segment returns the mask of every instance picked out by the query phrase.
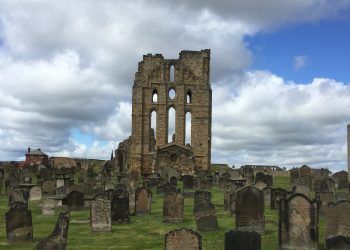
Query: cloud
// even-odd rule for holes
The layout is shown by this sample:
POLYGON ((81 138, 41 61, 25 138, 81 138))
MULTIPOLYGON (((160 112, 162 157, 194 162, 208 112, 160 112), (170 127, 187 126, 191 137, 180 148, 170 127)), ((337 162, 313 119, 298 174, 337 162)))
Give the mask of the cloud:
POLYGON ((128 137, 131 131, 131 90, 138 62, 142 60, 142 54, 161 53, 167 58, 177 58, 180 51, 184 49, 190 50, 211 49, 211 77, 214 101, 213 120, 213 159, 229 163, 250 162, 269 162, 269 158, 287 164, 298 161, 322 161, 322 157, 314 155, 307 156, 305 152, 316 152, 317 143, 324 145, 322 153, 332 162, 346 158, 338 149, 345 143, 339 139, 345 134, 340 131, 348 114, 343 108, 348 91, 346 86, 331 79, 317 79, 305 86, 288 82, 277 76, 267 72, 255 71, 245 72, 254 57, 245 43, 245 36, 253 36, 257 33, 292 23, 317 21, 332 18, 348 9, 350 0, 321 1, 313 0, 281 1, 273 0, 263 1, 181 1, 107 1, 21 1, 5 0, 0 2, 0 115, 2 119, 0 126, 0 160, 17 159, 22 156, 27 146, 42 148, 45 152, 79 157, 109 158, 111 148, 115 148, 120 141, 128 137), (93 136, 93 146, 89 147, 76 140, 72 134, 72 128, 93 136), (311 132, 316 128, 322 130, 321 135, 311 132), (338 116, 338 108, 343 112, 338 116), (223 115, 224 109, 229 116, 223 115))
POLYGON ((307 62, 307 57, 304 55, 300 55, 295 57, 294 58, 293 65, 295 70, 298 70, 306 66, 307 62))
POLYGON ((242 164, 270 164, 292 166, 312 163, 318 166, 326 166, 334 169, 345 167, 346 151, 346 126, 350 119, 350 89, 349 85, 329 79, 315 78, 310 84, 300 84, 289 82, 269 72, 260 71, 245 72, 231 80, 233 84, 218 86, 214 89, 213 102, 213 143, 212 143, 214 159, 227 159, 227 163, 234 163, 238 166, 242 164))

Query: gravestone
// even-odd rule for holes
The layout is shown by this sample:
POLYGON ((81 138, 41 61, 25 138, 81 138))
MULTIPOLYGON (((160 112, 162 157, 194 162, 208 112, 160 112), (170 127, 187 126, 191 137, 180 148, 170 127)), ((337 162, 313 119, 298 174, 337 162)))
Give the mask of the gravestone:
POLYGON ((298 168, 294 168, 290 170, 290 183, 291 185, 295 185, 299 184, 299 170, 298 168))
POLYGON ((328 211, 329 207, 329 203, 334 203, 335 201, 335 196, 333 192, 316 192, 315 195, 316 199, 318 197, 320 201, 321 205, 319 209, 319 213, 323 215, 326 215, 328 211))
POLYGON ((265 207, 267 206, 269 207, 271 203, 271 193, 272 189, 271 187, 267 187, 263 189, 264 197, 264 203, 265 207))
POLYGON ((5 184, 4 182, 5 187, 5 191, 7 192, 12 189, 16 188, 18 186, 19 182, 16 178, 12 177, 8 177, 10 178, 5 179, 5 184))
POLYGON ((163 222, 168 223, 174 223, 183 222, 184 204, 184 199, 180 191, 181 190, 172 190, 165 193, 163 205, 163 222))
POLYGON ((123 224, 130 223, 129 204, 129 197, 127 192, 120 190, 119 190, 112 193, 111 208, 112 224, 123 224))
POLYGON ((144 187, 140 187, 136 189, 135 194, 135 214, 138 215, 147 215, 151 214, 151 209, 152 193, 150 190, 144 187))
POLYGON ((84 209, 84 195, 82 192, 76 191, 71 191, 67 196, 67 205, 69 210, 71 211, 84 209))
POLYGON ((262 190, 267 187, 267 184, 264 182, 260 181, 256 183, 255 186, 256 187, 261 190, 262 190))
POLYGON ((333 178, 335 179, 337 184, 338 184, 338 189, 348 189, 349 184, 348 183, 348 172, 344 171, 339 171, 341 172, 335 172, 337 173, 333 174, 333 178))
POLYGON ((225 250, 260 250, 261 248, 261 235, 256 232, 243 231, 230 230, 230 231, 225 233, 225 250))
POLYGON ((169 179, 171 185, 175 186, 176 188, 177 184, 177 178, 174 176, 170 177, 170 181, 169 179))
POLYGON ((350 201, 348 201, 342 200, 344 201, 339 201, 334 204, 329 210, 327 214, 326 225, 326 238, 331 236, 340 235, 350 237, 350 213, 349 215, 350 207, 350 201))
POLYGON ((68 192, 69 194, 68 189, 68 187, 62 186, 61 186, 57 188, 56 187, 55 192, 56 196, 67 196, 68 192))
POLYGON ((303 194, 308 197, 310 197, 310 186, 301 184, 299 184, 292 187, 293 194, 294 193, 299 193, 303 194))
POLYGON ((6 227, 7 237, 8 241, 13 242, 28 241, 32 241, 33 237, 32 222, 32 216, 31 211, 26 208, 25 204, 18 202, 7 212, 5 216, 6 218, 6 227))
POLYGON ((235 187, 232 185, 230 185, 226 187, 224 191, 224 209, 230 211, 231 203, 231 195, 234 194, 235 194, 235 187))
POLYGON ((185 175, 182 177, 183 183, 183 189, 193 189, 194 185, 194 183, 193 176, 191 175, 185 175))
POLYGON ((41 187, 37 186, 35 186, 31 188, 29 193, 29 197, 30 201, 36 201, 41 200, 42 196, 42 192, 41 187))
POLYGON ((263 235, 265 226, 264 209, 264 196, 263 191, 253 186, 249 185, 239 189, 236 192, 236 230, 243 231, 255 231, 263 235))
POLYGON ((285 198, 286 199, 288 194, 287 190, 279 188, 274 189, 274 187, 271 191, 271 201, 270 208, 273 209, 279 209, 279 202, 281 198, 285 198))
POLYGON ((235 214, 236 210, 236 195, 235 191, 231 193, 230 196, 230 215, 231 215, 235 214))
POLYGON ((44 199, 42 203, 42 214, 45 215, 53 215, 55 212, 55 200, 51 199, 44 199))
POLYGON ((345 200, 350 200, 350 194, 345 192, 337 192, 336 195, 336 201, 345 200))
POLYGON ((40 241, 35 248, 35 250, 64 250, 66 249, 68 234, 69 222, 70 216, 69 212, 64 213, 60 212, 54 229, 50 236, 40 241))
POLYGON ((91 231, 94 232, 111 232, 112 230, 111 215, 111 202, 107 199, 102 196, 98 196, 93 200, 91 201, 90 214, 90 219, 91 231))
POLYGON ((306 165, 303 165, 303 166, 299 168, 299 184, 302 184, 307 185, 311 187, 312 182, 311 173, 311 168, 306 165))
POLYGON ((20 188, 16 188, 11 190, 9 196, 8 205, 11 209, 13 207, 15 203, 20 202, 28 206, 28 200, 25 196, 23 190, 19 189, 20 188))
POLYGON ((46 181, 44 181, 43 184, 43 194, 52 195, 54 193, 55 189, 55 185, 54 181, 50 180, 46 181))
POLYGON ((165 235, 165 250, 202 250, 202 238, 200 234, 194 230, 181 228, 182 229, 176 229, 172 231, 171 231, 165 235))
POLYGON ((219 228, 214 206, 211 202, 211 193, 208 191, 196 191, 195 193, 194 206, 194 212, 197 226, 197 230, 202 231, 211 231, 218 230, 219 228))
POLYGON ((279 211, 279 243, 280 249, 318 249, 318 215, 317 200, 311 201, 305 195, 298 193, 292 195, 287 199, 282 198, 279 211))
POLYGON ((326 250, 349 250, 350 248, 350 238, 349 236, 339 235, 335 235, 337 236, 332 236, 327 238, 326 241, 326 250))

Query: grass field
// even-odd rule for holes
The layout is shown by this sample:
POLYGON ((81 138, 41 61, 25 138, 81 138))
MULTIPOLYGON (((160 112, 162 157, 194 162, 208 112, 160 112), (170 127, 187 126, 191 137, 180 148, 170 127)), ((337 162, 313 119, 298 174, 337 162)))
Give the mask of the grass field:
MULTIPOLYGON (((159 195, 153 190, 155 198, 152 204, 152 215, 140 217, 134 216, 131 217, 131 224, 127 225, 113 225, 111 233, 92 233, 90 230, 90 224, 85 222, 89 219, 89 210, 75 212, 71 212, 67 249, 71 250, 80 249, 155 249, 164 249, 164 235, 169 231, 181 227, 196 229, 196 225, 193 213, 193 198, 185 198, 184 223, 180 224, 168 224, 162 223, 162 215, 163 197, 159 195)), ((0 199, 0 249, 33 249, 37 242, 51 233, 55 225, 58 214, 57 210, 55 216, 45 216, 41 214, 40 202, 31 202, 30 207, 33 219, 33 230, 34 240, 33 242, 17 244, 9 244, 6 239, 5 214, 7 210, 7 197, 2 192, 0 199)), ((203 249, 224 249, 224 233, 235 227, 235 219, 228 212, 224 210, 223 201, 223 193, 217 188, 212 188, 212 202, 215 204, 220 230, 213 232, 201 232, 203 243, 203 249)), ((265 208, 265 233, 262 237, 262 249, 269 250, 278 249, 278 211, 272 210, 265 208)), ((276 177, 274 180, 274 186, 288 189, 289 185, 289 177, 276 177)), ((324 231, 325 225, 324 220, 321 216, 319 224, 319 235, 320 249, 324 249, 324 231)))

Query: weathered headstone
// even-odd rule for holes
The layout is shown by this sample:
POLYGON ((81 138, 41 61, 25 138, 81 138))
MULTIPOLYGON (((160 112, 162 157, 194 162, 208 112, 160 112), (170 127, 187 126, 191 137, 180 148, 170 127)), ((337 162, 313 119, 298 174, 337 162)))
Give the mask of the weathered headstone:
POLYGON ((28 199, 26 199, 25 195, 23 191, 24 190, 18 189, 20 188, 16 188, 11 190, 9 196, 8 205, 11 209, 13 207, 15 203, 20 202, 28 206, 28 199))
POLYGON ((55 185, 54 181, 50 180, 46 181, 44 181, 43 184, 43 193, 45 194, 52 195, 54 193, 55 189, 55 185))
POLYGON ((163 222, 170 223, 172 223, 183 222, 184 204, 184 199, 180 191, 181 190, 172 190, 170 191, 165 193, 163 205, 163 222))
POLYGON ((310 197, 310 186, 301 184, 299 184, 292 187, 293 194, 294 193, 299 193, 303 194, 308 197, 310 197))
POLYGON ((279 209, 279 202, 281 198, 285 198, 286 199, 288 194, 287 190, 279 188, 274 189, 274 187, 271 191, 271 201, 270 208, 273 209, 279 209))
POLYGON ((329 203, 334 203, 335 201, 335 196, 333 192, 316 192, 315 195, 316 199, 318 197, 321 203, 321 205, 319 209, 319 213, 323 215, 326 215, 328 211, 329 207, 329 203))
POLYGON ((194 230, 181 228, 182 229, 178 229, 171 231, 165 235, 165 250, 202 250, 202 238, 200 234, 194 230))
POLYGON ((29 193, 29 197, 30 201, 34 201, 41 200, 42 196, 42 192, 41 187, 37 186, 35 186, 31 188, 29 193))
POLYGON ((317 200, 311 201, 305 195, 298 193, 292 195, 287 199, 281 199, 279 214, 279 243, 280 249, 318 249, 318 215, 317 200))
POLYGON ((93 200, 91 201, 90 214, 90 223, 92 232, 111 232, 112 230, 111 215, 111 202, 107 199, 102 196, 98 196, 93 200))
POLYGON ((263 235, 265 229, 264 206, 264 196, 263 191, 253 186, 249 185, 239 189, 236 192, 236 229, 240 231, 255 231, 263 235))
POLYGON ((335 203, 329 210, 327 214, 326 225, 326 238, 331 236, 340 235, 350 237, 350 213, 349 215, 350 207, 350 201, 348 201, 342 200, 335 203))
POLYGON ((55 212, 55 200, 51 199, 44 199, 42 202, 42 214, 45 215, 53 215, 55 212))
POLYGON ((82 192, 76 191, 71 191, 67 196, 67 205, 69 210, 79 210, 84 209, 84 195, 82 192))
POLYGON ((135 194, 135 214, 138 215, 146 215, 151 214, 152 193, 150 190, 144 187, 140 187, 136 189, 135 194))
POLYGON ((48 249, 57 250, 64 250, 66 249, 68 234, 69 222, 70 216, 69 212, 63 213, 61 211, 58 218, 54 229, 50 236, 40 241, 35 248, 35 250, 50 250, 48 249))
POLYGON ((177 178, 174 176, 170 177, 170 181, 169 179, 170 184, 176 187, 177 185, 177 178))
POLYGON ((129 204, 129 197, 127 192, 120 190, 112 193, 111 208, 112 224, 123 224, 130 223, 129 204))
POLYGON ((197 230, 202 231, 211 231, 218 230, 218 227, 219 228, 214 206, 211 202, 211 193, 208 191, 196 191, 195 193, 194 206, 194 212, 197 226, 197 230))
POLYGON ((261 248, 261 235, 256 232, 243 231, 230 230, 230 231, 225 233, 225 250, 260 250, 261 248))
POLYGON ((11 242, 30 241, 33 239, 32 220, 32 216, 31 211, 26 208, 25 204, 18 202, 7 212, 5 216, 6 218, 6 225, 7 239, 11 242))
POLYGON ((348 189, 349 184, 348 183, 348 172, 344 171, 339 171, 341 172, 335 172, 337 173, 333 174, 333 177, 336 181, 338 185, 338 188, 341 189, 348 189))
POLYGON ((326 250, 349 250, 350 248, 350 238, 349 236, 339 235, 335 235, 337 236, 332 236, 327 238, 326 241, 326 250))

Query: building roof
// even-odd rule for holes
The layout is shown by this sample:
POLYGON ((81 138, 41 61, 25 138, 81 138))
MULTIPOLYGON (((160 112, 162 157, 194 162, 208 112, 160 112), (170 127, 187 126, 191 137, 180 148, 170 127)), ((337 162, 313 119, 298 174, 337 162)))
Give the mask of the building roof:
POLYGON ((42 149, 34 149, 36 150, 32 150, 28 153, 25 154, 28 155, 38 155, 47 156, 47 154, 45 154, 45 153, 40 150, 42 149))

